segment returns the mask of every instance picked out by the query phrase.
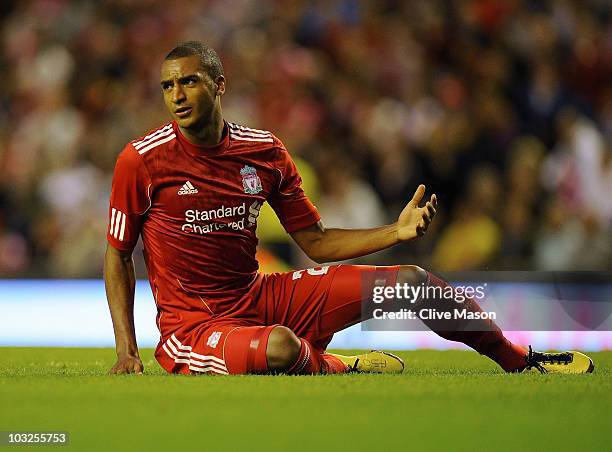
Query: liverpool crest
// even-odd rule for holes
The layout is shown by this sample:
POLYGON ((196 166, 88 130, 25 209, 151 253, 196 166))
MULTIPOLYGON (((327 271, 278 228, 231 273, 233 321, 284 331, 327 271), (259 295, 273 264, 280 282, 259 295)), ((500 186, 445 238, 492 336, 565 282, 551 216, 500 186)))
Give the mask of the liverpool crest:
POLYGON ((256 194, 262 191, 262 186, 260 178, 258 177, 256 169, 247 165, 239 171, 242 176, 242 180, 245 193, 250 194, 256 194))

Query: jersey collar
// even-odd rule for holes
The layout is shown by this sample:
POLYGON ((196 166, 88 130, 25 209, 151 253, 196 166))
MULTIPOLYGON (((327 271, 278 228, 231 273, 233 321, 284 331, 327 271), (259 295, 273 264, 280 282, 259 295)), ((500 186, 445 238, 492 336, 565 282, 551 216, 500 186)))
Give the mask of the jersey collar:
POLYGON ((203 156, 208 156, 218 154, 224 151, 229 145, 230 138, 229 129, 227 124, 224 120, 224 127, 221 141, 217 145, 209 146, 199 145, 192 143, 181 133, 180 129, 175 121, 173 121, 173 125, 178 141, 186 150, 190 154, 196 157, 203 156))

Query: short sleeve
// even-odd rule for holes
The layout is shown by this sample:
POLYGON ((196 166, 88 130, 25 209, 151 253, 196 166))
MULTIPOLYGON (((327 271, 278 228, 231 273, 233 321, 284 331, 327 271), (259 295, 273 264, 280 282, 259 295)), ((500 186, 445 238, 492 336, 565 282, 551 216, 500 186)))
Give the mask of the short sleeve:
POLYGON ((115 167, 110 198, 109 213, 109 221, 107 231, 107 240, 114 248, 124 251, 132 251, 139 237, 144 215, 151 205, 151 194, 152 184, 150 176, 141 158, 132 146, 128 145, 123 150, 118 157, 115 167))
POLYGON ((287 232, 291 233, 315 224, 320 220, 320 216, 317 210, 302 189, 302 180, 295 165, 288 152, 281 144, 278 157, 276 162, 276 168, 280 174, 280 180, 278 188, 270 197, 268 201, 278 217, 281 223, 287 232))

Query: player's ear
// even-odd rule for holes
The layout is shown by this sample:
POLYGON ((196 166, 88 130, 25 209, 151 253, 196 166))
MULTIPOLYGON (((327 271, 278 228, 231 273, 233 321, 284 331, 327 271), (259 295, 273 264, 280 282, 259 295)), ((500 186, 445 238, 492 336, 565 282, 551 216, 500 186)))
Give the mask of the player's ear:
POLYGON ((225 78, 222 76, 218 76, 215 82, 217 87, 216 94, 218 96, 222 96, 225 92, 225 78))

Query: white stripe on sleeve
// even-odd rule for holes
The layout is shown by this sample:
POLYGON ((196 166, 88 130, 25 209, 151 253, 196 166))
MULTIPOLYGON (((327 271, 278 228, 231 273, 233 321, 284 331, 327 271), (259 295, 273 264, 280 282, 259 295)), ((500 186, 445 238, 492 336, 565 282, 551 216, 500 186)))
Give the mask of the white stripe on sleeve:
POLYGON ((121 211, 117 211, 117 215, 116 215, 114 227, 114 231, 112 235, 116 238, 118 238, 118 237, 120 222, 122 215, 123 215, 121 211))
POLYGON ((119 240, 122 241, 123 241, 124 237, 125 226, 126 220, 126 216, 124 213, 122 216, 120 233, 119 234, 119 240))
POLYGON ((110 223, 110 234, 113 235, 114 229, 114 222, 116 213, 116 209, 112 207, 112 211, 110 223))

